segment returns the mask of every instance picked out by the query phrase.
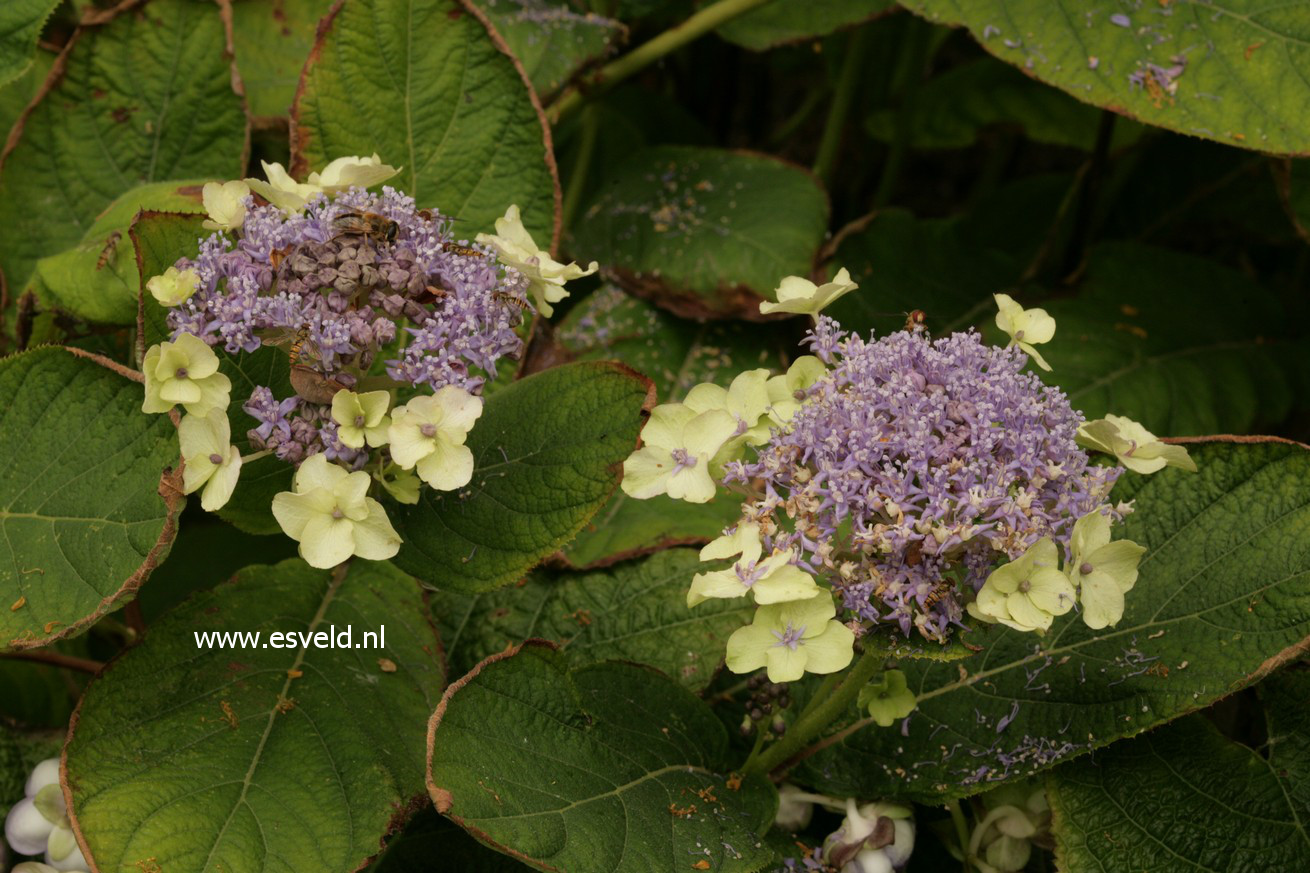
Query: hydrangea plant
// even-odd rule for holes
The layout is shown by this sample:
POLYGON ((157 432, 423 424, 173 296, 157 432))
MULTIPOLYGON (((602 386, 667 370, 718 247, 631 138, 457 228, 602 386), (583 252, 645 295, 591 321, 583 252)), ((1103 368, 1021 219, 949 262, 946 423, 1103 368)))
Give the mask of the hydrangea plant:
POLYGON ((0 544, 0 872, 423 873, 431 869, 587 873, 1095 873, 1186 869, 1304 873, 1310 737, 1310 459, 1304 292, 1310 141, 1298 3, 849 0, 336 0, 128 0, 87 3, 0 2, 0 544))

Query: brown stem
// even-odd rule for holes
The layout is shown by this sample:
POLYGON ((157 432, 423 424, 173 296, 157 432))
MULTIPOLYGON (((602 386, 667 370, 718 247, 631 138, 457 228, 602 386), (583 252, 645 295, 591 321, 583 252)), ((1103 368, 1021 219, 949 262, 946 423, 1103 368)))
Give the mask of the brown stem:
POLYGON ((36 649, 0 653, 0 658, 30 661, 87 673, 93 675, 97 674, 105 665, 101 662, 62 654, 58 652, 36 649))

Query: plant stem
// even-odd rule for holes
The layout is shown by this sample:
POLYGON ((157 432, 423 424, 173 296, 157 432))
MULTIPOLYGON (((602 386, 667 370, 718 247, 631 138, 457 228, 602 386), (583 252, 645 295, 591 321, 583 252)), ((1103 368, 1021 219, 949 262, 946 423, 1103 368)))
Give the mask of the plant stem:
POLYGON ((62 654, 54 651, 38 650, 22 650, 0 654, 0 657, 17 660, 22 660, 45 664, 56 667, 74 670, 94 675, 104 666, 102 662, 62 654))
POLYGON ((824 731, 838 718, 845 713, 860 691, 884 665, 884 653, 871 647, 845 675, 838 686, 823 699, 817 694, 803 713, 779 740, 743 765, 743 773, 769 773, 783 765, 809 742, 824 731))
MULTIPOLYGON (((588 80, 588 97, 600 94, 672 52, 721 25, 769 1, 765 0, 721 0, 702 9, 678 25, 664 32, 604 67, 588 80)), ((550 122, 555 123, 579 109, 586 98, 576 87, 565 92, 548 110, 550 122)))
POLYGON ((930 26, 925 22, 911 20, 905 40, 907 45, 900 57, 893 87, 893 93, 896 104, 892 142, 873 200, 874 210, 887 206, 894 194, 909 143, 914 106, 914 96, 922 79, 933 34, 930 26))
POLYGON ((948 806, 961 848, 963 873, 971 873, 972 869, 971 859, 970 834, 968 824, 958 800, 954 800, 948 806))
POLYGON ((587 106, 583 111, 580 124, 578 152, 572 164, 562 207, 561 226, 565 234, 571 228, 586 185, 589 167, 593 157, 598 137, 600 122, 599 114, 595 106, 587 106))
POLYGON ((835 167, 853 98, 860 79, 869 38, 868 28, 860 28, 850 33, 837 85, 832 100, 813 168, 814 173, 830 188, 835 167))

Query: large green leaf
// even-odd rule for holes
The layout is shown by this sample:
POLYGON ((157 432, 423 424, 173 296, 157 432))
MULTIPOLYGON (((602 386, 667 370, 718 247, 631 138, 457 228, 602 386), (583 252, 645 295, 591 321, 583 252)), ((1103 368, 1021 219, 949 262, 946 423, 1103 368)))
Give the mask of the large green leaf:
POLYGON ((1092 252, 1078 297, 1043 304, 1057 321, 1057 334, 1042 350, 1053 369, 1047 379, 1067 391, 1074 406, 1093 419, 1110 412, 1138 420, 1153 432, 1180 436, 1213 433, 1243 433, 1284 420, 1296 403, 1305 406, 1305 346, 1277 298, 1251 279, 1210 260, 1134 244, 1103 244, 1092 252))
POLYGON ((89 687, 74 718, 65 752, 71 815, 99 870, 132 870, 148 861, 168 871, 273 870, 300 873, 355 870, 378 851, 381 838, 402 826, 406 811, 422 794, 423 725, 443 685, 438 643, 416 583, 385 563, 361 562, 326 572, 313 570, 295 558, 275 566, 247 568, 233 583, 196 596, 155 624, 146 640, 117 660, 89 687), (236 649, 199 645, 195 635, 208 632, 261 633, 261 645, 236 649), (307 643, 298 635, 285 647, 268 644, 274 632, 312 635, 307 643))
POLYGON ((572 539, 604 503, 617 484, 623 460, 633 451, 652 399, 650 384, 644 377, 616 363, 573 363, 547 370, 510 385, 487 399, 483 414, 467 440, 476 462, 472 480, 463 490, 443 493, 424 488, 417 506, 397 506, 390 514, 404 542, 395 560, 398 566, 438 587, 475 593, 520 580, 528 570, 572 539))
MULTIPOLYGON (((680 401, 694 385, 704 381, 726 385, 741 371, 755 367, 780 368, 786 343, 779 331, 735 322, 693 322, 680 319, 645 301, 628 296, 608 283, 572 309, 553 335, 562 356, 575 360, 618 360, 647 375, 655 385, 657 398, 662 404, 680 401)), ((581 567, 601 565, 668 546, 710 540, 739 517, 739 506, 726 499, 695 505, 662 496, 647 500, 635 500, 618 490, 591 522, 563 552, 571 565, 581 567)))
POLYGON ((593 873, 710 869, 718 871, 756 871, 766 865, 773 853, 761 846, 758 836, 772 821, 776 798, 767 780, 750 779, 732 788, 725 777, 728 752, 726 730, 705 704, 669 680, 641 666, 614 662, 567 672, 564 658, 544 643, 535 643, 489 658, 448 690, 430 723, 428 787, 438 809, 482 841, 541 869, 593 873))
POLYGON ((122 11, 107 22, 81 29, 51 72, 43 98, 20 119, 21 137, 11 142, 0 164, 0 226, 10 229, 0 239, 0 265, 11 288, 23 288, 38 259, 77 246, 100 213, 120 195, 146 182, 203 177, 237 177, 244 168, 247 122, 240 96, 232 90, 224 24, 218 5, 194 0, 155 0, 147 8, 122 11))
POLYGON ((246 93, 250 114, 261 119, 284 117, 290 112, 303 66, 314 42, 316 24, 332 7, 332 0, 279 0, 275 4, 263 0, 236 0, 232 4, 232 28, 236 61, 246 93))
MULTIPOLYGON (((198 249, 199 240, 210 233, 201 226, 203 216, 162 212, 142 212, 133 222, 130 231, 142 284, 139 293, 139 355, 144 356, 146 348, 167 339, 166 310, 144 288, 144 282, 173 265, 179 257, 194 256, 198 249)), ((230 378, 232 401, 227 410, 233 443, 246 455, 255 452, 246 434, 258 423, 241 407, 257 386, 269 387, 277 398, 289 397, 295 392, 290 383, 290 361, 285 351, 265 346, 252 353, 229 354, 220 346, 215 348, 221 371, 230 378)), ((271 455, 243 465, 236 490, 218 514, 245 532, 253 534, 274 534, 282 532, 270 509, 275 494, 290 490, 294 468, 271 455)))
POLYGON ((800 4, 794 0, 770 0, 761 6, 731 20, 717 29, 718 34, 729 41, 755 51, 763 51, 779 45, 827 35, 839 29, 861 23, 894 9, 896 5, 895 0, 809 0, 800 4))
POLYGON ((768 156, 717 149, 677 146, 643 148, 614 170, 580 220, 573 249, 581 257, 602 261, 626 288, 678 314, 693 318, 735 316, 759 320, 758 304, 788 275, 810 275, 829 218, 826 194, 813 176, 801 169, 768 156))
POLYGON ((1055 770, 1048 779, 1059 868, 1066 873, 1091 873, 1104 870, 1171 871, 1300 870, 1310 856, 1310 794, 1310 672, 1283 673, 1261 685, 1268 707, 1268 757, 1227 739, 1200 714, 1055 770))
POLYGON ((1089 5, 1079 0, 901 0, 903 5, 940 23, 966 26, 986 50, 1082 100, 1174 131, 1268 152, 1310 153, 1310 131, 1303 122, 1303 107, 1310 103, 1310 80, 1299 73, 1307 65, 1306 4, 1295 2, 1271 5, 1255 0, 1089 5))
POLYGON ((43 26, 61 0, 8 0, 0 8, 0 85, 4 85, 23 74, 30 66, 37 51, 37 43, 43 26))
POLYGON ((487 27, 481 13, 461 0, 356 0, 337 7, 325 20, 304 73, 292 115, 292 149, 295 171, 302 175, 340 156, 375 153, 404 171, 390 183, 416 198, 420 206, 436 207, 460 220, 455 233, 462 238, 493 229, 493 223, 511 203, 521 206, 524 223, 540 244, 551 240, 558 224, 558 184, 544 115, 517 62, 487 27))
POLYGON ((824 310, 846 328, 866 335, 871 330, 880 334, 904 328, 907 312, 921 308, 927 315, 927 327, 936 336, 966 327, 995 306, 991 295, 1018 285, 1049 232, 1061 226, 1059 206, 1072 180, 1062 175, 1039 175, 1007 186, 960 217, 922 219, 898 208, 877 211, 842 230, 827 249, 825 272, 832 275, 845 266, 861 287, 824 310))
POLYGON ((1126 474, 1111 497, 1137 502, 1123 526, 1121 536, 1147 546, 1136 587, 1128 594, 1125 615, 1115 628, 1092 631, 1073 613, 1061 619, 1045 640, 996 626, 972 633, 968 640, 986 648, 983 654, 955 663, 909 662, 901 664, 919 701, 906 733, 866 726, 805 762, 804 778, 829 793, 868 796, 894 794, 930 801, 977 792, 1004 778, 1018 778, 1197 710, 1259 678, 1310 640, 1310 451, 1298 444, 1213 442, 1190 445, 1199 473, 1170 469, 1149 477, 1126 474))
POLYGON ((537 92, 544 95, 557 91, 584 67, 602 58, 626 36, 626 27, 616 20, 592 13, 580 13, 566 0, 474 0, 521 63, 528 78, 537 92))
POLYGON ((17 78, 0 89, 0 132, 6 135, 38 92, 54 62, 55 55, 43 50, 37 52, 31 65, 17 78))
MULTIPOLYGON (((1019 129, 1031 141, 1091 150, 1096 143, 1101 112, 1027 76, 1008 65, 987 57, 952 69, 928 81, 916 91, 913 103, 905 108, 902 118, 895 109, 880 109, 868 118, 866 129, 880 141, 891 143, 896 136, 898 122, 906 125, 907 146, 918 149, 957 149, 972 146, 982 131, 993 126, 1019 129)), ((1115 126, 1110 148, 1118 150, 1141 136, 1142 126, 1121 119, 1115 126)))
POLYGON ((0 394, 5 404, 0 424, 0 456, 7 461, 0 470, 0 526, 5 544, 0 569, 0 648, 37 646, 80 632, 132 595, 167 552, 175 534, 175 520, 182 501, 171 478, 161 474, 179 461, 175 432, 169 417, 142 414, 143 386, 97 362, 58 348, 48 347, 0 360, 0 394))
POLYGON ((201 183, 162 182, 139 186, 117 198, 93 223, 76 247, 44 258, 38 262, 29 288, 44 306, 53 307, 90 321, 126 325, 135 323, 138 313, 138 299, 142 285, 128 232, 139 210, 172 210, 201 213, 201 183))
POLYGON ((434 593, 431 601, 453 673, 464 673, 485 657, 533 637, 557 641, 571 665, 578 667, 606 660, 624 660, 655 667, 696 692, 708 685, 722 660, 728 635, 748 622, 755 607, 745 600, 715 600, 688 609, 685 597, 693 575, 705 568, 694 549, 673 549, 607 570, 581 574, 533 573, 524 584, 474 596, 444 591, 434 593))

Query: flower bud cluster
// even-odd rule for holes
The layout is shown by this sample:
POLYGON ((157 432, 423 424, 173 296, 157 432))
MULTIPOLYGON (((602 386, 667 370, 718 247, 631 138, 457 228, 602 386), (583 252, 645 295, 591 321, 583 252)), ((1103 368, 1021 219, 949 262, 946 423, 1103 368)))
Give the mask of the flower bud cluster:
POLYGON ((29 862, 14 867, 15 873, 48 873, 52 871, 88 871, 89 867, 76 840, 67 813, 66 804, 59 778, 60 760, 52 757, 37 764, 25 783, 25 796, 7 812, 4 829, 5 840, 14 851, 23 855, 42 856, 45 863, 29 862))

